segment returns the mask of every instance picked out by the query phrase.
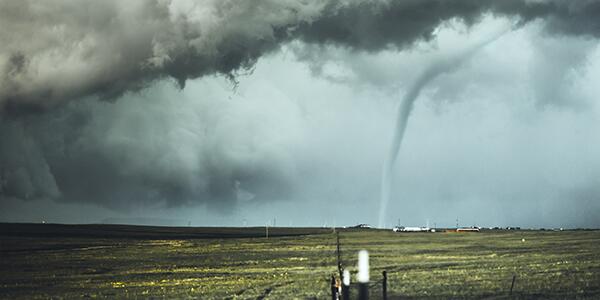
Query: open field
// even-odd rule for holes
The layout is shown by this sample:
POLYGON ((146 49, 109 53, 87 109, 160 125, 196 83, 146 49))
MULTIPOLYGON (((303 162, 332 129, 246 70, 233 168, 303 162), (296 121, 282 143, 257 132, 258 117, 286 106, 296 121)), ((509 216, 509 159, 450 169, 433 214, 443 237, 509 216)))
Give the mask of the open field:
MULTIPOLYGON (((336 272, 336 238, 331 229, 299 228, 270 228, 270 238, 264 238, 264 228, 185 228, 95 225, 75 226, 40 224, 0 224, 0 299, 63 298, 93 298, 98 297, 129 298, 273 299, 306 298, 329 299, 329 277, 336 272)), ((371 255, 371 279, 375 282, 381 279, 381 271, 388 271, 388 290, 391 295, 409 298, 492 298, 496 299, 523 298, 600 298, 600 231, 490 231, 478 233, 397 233, 379 230, 339 229, 343 264, 354 270, 357 250, 368 249, 371 255), (513 274, 517 276, 513 296, 508 296, 513 274)), ((379 284, 370 289, 374 300, 379 294, 379 284)))

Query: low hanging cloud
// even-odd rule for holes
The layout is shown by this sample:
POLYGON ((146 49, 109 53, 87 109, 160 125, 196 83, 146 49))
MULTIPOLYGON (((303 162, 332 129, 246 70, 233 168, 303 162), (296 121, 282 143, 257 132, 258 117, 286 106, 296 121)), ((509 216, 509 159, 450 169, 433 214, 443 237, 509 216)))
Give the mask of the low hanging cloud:
MULTIPOLYGON (((167 106, 178 106, 173 101, 157 106, 165 110, 136 115, 145 105, 143 97, 116 108, 101 100, 113 100, 144 91, 163 79, 172 79, 182 88, 187 80, 212 75, 223 75, 235 82, 238 72, 250 71, 259 58, 293 41, 316 46, 334 45, 356 51, 375 53, 390 49, 399 50, 410 49, 416 42, 431 40, 439 26, 451 20, 473 25, 489 14, 513 19, 524 24, 533 20, 542 20, 545 34, 596 37, 600 35, 599 25, 600 1, 579 2, 510 0, 506 1, 476 0, 458 1, 418 0, 390 1, 309 1, 274 0, 256 1, 103 1, 0 1, 0 183, 0 197, 27 199, 47 198, 71 201, 87 201, 118 209, 136 202, 164 202, 172 206, 193 202, 209 203, 215 207, 227 207, 238 201, 282 199, 293 192, 297 166, 292 158, 294 153, 295 124, 289 124, 290 137, 270 132, 268 126, 275 127, 295 120, 281 120, 246 107, 241 111, 256 117, 255 123, 227 117, 227 113, 212 106, 200 106, 197 114, 178 119, 185 112, 173 111, 162 121, 167 106), (246 135, 267 141, 262 143, 227 132, 203 136, 205 131, 220 133, 220 126, 248 127, 246 135), (192 133, 179 121, 200 122, 192 133), (136 117, 142 125, 153 127, 136 128, 136 117)), ((286 107, 291 115, 301 114, 294 108, 286 107)))
MULTIPOLYGON (((0 187, 3 196, 25 199, 50 198, 72 201, 97 203, 115 209, 131 209, 146 203, 160 203, 170 206, 190 204, 208 204, 211 208, 222 210, 238 201, 274 199, 282 198, 291 192, 295 165, 290 165, 292 149, 299 137, 293 120, 280 119, 276 115, 263 110, 261 103, 240 103, 243 99, 225 102, 207 95, 206 99, 190 99, 169 89, 164 85, 145 91, 146 96, 129 97, 116 103, 105 103, 89 100, 70 103, 64 108, 45 113, 2 122, 0 137, 4 142, 0 146, 3 183, 0 187), (283 137, 279 130, 287 130, 283 137)), ((289 105, 281 105, 277 108, 284 117, 294 116, 295 109, 289 105)))

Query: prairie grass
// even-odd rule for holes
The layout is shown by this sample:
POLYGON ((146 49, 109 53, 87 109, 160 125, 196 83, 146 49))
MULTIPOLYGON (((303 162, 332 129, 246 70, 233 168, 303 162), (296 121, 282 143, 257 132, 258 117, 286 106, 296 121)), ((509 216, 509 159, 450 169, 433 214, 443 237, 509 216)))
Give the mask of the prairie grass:
MULTIPOLYGON (((330 275, 337 274, 335 234, 330 230, 308 230, 304 236, 301 230, 294 229, 294 236, 285 236, 285 229, 279 229, 280 236, 265 238, 255 234, 251 237, 203 238, 170 239, 162 233, 154 238, 150 235, 143 238, 104 237, 88 238, 83 236, 53 237, 2 235, 0 247, 0 299, 92 298, 100 297, 131 298, 270 299, 328 299, 330 275)), ((355 273, 357 250, 366 249, 370 252, 372 288, 371 297, 376 300, 380 294, 381 271, 388 271, 388 293, 393 296, 407 298, 508 298, 512 277, 517 276, 512 298, 600 298, 600 231, 488 231, 477 233, 394 233, 390 231, 339 229, 342 264, 355 273)))

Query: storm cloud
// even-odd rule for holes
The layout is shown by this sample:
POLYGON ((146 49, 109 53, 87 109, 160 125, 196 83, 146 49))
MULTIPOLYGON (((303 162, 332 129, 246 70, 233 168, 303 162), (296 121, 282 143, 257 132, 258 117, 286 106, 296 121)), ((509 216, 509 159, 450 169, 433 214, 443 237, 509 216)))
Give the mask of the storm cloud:
MULTIPOLYGON (((433 0, 377 1, 171 1, 57 1, 0 1, 0 197, 5 201, 45 199, 67 202, 88 202, 114 209, 133 209, 142 204, 162 203, 167 207, 201 204, 225 212, 240 203, 267 202, 313 196, 321 192, 306 176, 322 179, 326 175, 345 177, 311 164, 327 161, 319 155, 330 152, 312 138, 310 115, 296 99, 248 101, 234 89, 240 80, 252 73, 258 61, 299 45, 293 54, 309 65, 320 65, 330 48, 356 56, 411 52, 424 43, 435 40, 441 27, 450 24, 463 24, 468 29, 488 18, 504 18, 521 26, 531 23, 539 24, 541 38, 549 36, 539 53, 546 55, 533 68, 534 74, 545 74, 547 79, 534 82, 538 99, 546 104, 568 106, 573 94, 549 82, 564 82, 560 71, 582 66, 600 34, 600 1, 437 1, 433 0), (186 82, 198 78, 209 78, 216 83, 221 76, 230 81, 227 94, 197 90, 195 99, 186 99, 173 88, 186 89, 186 82), (586 46, 573 56, 568 46, 554 45, 552 38, 564 37, 586 46), (545 64, 554 58, 561 63, 554 65, 545 64)), ((274 92, 256 98, 285 97, 274 92)), ((352 192, 371 196, 372 191, 352 192)), ((347 193, 337 190, 327 195, 347 193)))
POLYGON ((279 47, 281 43, 294 39, 316 44, 340 44, 357 50, 376 51, 389 47, 405 48, 420 40, 432 38, 433 33, 441 23, 457 18, 468 24, 476 23, 484 14, 495 14, 518 18, 522 23, 543 16, 550 33, 598 36, 600 32, 598 22, 595 17, 600 11, 600 3, 593 1, 568 2, 560 1, 415 1, 204 1, 198 4, 191 1, 83 1, 54 0, 40 3, 35 1, 4 1, 0 3, 1 40, 0 66, 1 73, 0 106, 3 110, 42 109, 67 101, 88 96, 113 99, 127 91, 136 91, 147 86, 154 80, 168 77, 173 78, 183 87, 187 79, 218 73, 233 76, 237 70, 251 68, 260 56, 279 47))

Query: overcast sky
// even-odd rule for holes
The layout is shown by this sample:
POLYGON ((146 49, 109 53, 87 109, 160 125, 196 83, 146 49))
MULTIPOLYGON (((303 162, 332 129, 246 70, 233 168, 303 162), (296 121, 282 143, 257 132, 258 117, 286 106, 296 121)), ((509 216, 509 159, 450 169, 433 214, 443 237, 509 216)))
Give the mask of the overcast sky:
POLYGON ((219 1, 16 1, 0 1, 0 222, 126 223, 169 225, 213 225, 341 226, 362 223, 416 226, 454 226, 458 217, 459 225, 542 227, 600 227, 600 46, 600 1, 367 1, 219 1), (389 201, 381 221, 382 171, 403 111, 408 115, 406 129, 391 170, 389 201), (418 92, 411 107, 400 106, 417 87, 418 92))

